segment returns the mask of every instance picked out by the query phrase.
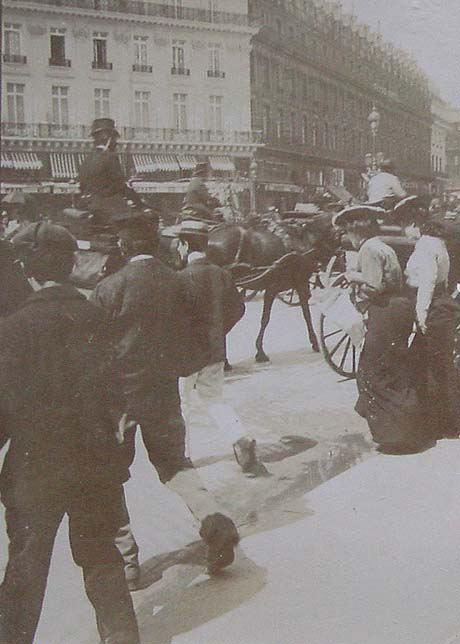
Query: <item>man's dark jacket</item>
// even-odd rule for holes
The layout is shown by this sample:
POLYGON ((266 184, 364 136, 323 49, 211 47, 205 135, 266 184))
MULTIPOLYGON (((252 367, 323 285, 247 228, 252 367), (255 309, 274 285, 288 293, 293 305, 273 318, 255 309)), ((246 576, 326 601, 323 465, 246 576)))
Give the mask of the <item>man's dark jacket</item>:
POLYGON ((121 374, 125 395, 150 393, 157 383, 166 380, 174 380, 185 373, 184 356, 188 349, 187 340, 184 336, 189 328, 186 318, 184 285, 177 274, 156 258, 147 258, 128 263, 116 273, 102 280, 95 289, 91 297, 92 301, 106 310, 110 317, 110 322, 106 330, 111 347, 116 372, 121 374))
POLYGON ((190 318, 190 330, 191 334, 189 358, 189 369, 192 374, 208 365, 224 361, 226 356, 225 347, 225 338, 228 333, 244 314, 245 306, 235 286, 231 276, 226 270, 210 263, 203 257, 192 262, 179 273, 184 282, 187 294, 188 314, 190 318))
POLYGON ((43 494, 68 495, 77 484, 84 483, 91 487, 125 481, 128 474, 117 458, 119 450, 115 434, 116 429, 109 413, 110 395, 105 375, 106 363, 105 356, 97 339, 105 320, 103 313, 71 286, 58 285, 49 287, 31 295, 19 311, 0 321, 0 407, 2 442, 10 441, 0 480, 1 495, 11 505, 18 503, 33 503, 33 498, 41 498, 43 494))
POLYGON ((14 247, 8 242, 4 240, 0 240, 0 318, 9 315, 17 310, 20 305, 22 305, 30 293, 31 289, 19 265, 15 263, 14 247))
POLYGON ((203 218, 212 219, 214 209, 220 205, 219 200, 211 196, 202 177, 193 177, 188 185, 183 204, 184 208, 190 208, 196 211, 197 214, 203 218))

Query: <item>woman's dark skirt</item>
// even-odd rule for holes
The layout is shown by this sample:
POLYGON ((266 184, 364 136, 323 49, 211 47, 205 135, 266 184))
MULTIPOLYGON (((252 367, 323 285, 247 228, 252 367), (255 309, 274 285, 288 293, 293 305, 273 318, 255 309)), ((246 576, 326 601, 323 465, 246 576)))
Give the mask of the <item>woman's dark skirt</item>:
POLYGON ((412 353, 416 377, 416 385, 426 421, 436 438, 454 438, 460 435, 460 375, 454 364, 455 329, 460 321, 460 305, 447 295, 434 298, 427 317, 427 330, 425 334, 418 333, 412 346, 412 353))
POLYGON ((400 296, 388 297, 382 304, 370 304, 368 311, 367 330, 358 368, 357 381, 359 396, 355 409, 367 422, 373 438, 384 450, 401 449, 408 451, 414 451, 428 443, 431 439, 423 422, 423 412, 419 403, 418 394, 414 381, 414 372, 410 359, 408 340, 412 332, 414 319, 414 307, 410 299, 400 296))

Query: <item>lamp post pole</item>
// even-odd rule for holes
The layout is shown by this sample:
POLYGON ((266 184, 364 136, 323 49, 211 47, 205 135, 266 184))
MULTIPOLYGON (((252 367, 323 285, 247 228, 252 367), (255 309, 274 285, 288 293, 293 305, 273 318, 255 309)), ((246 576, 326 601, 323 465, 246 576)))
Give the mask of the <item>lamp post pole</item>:
POLYGON ((257 213, 256 187, 257 171, 257 161, 253 157, 250 164, 249 172, 249 176, 250 202, 250 215, 254 217, 257 213))
POLYGON ((375 171, 377 170, 377 152, 376 154, 377 146, 377 138, 381 116, 374 105, 371 112, 368 117, 368 121, 370 125, 372 137, 372 170, 375 171))

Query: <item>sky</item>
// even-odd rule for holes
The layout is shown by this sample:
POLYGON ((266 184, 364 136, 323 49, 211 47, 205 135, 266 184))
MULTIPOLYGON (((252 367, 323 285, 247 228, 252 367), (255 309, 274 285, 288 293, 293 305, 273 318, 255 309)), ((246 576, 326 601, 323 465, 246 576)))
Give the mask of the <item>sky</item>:
POLYGON ((460 107, 460 0, 340 0, 346 12, 353 11, 359 22, 367 24, 376 31, 380 28, 383 39, 413 54, 421 68, 440 91, 442 97, 457 107, 460 107))

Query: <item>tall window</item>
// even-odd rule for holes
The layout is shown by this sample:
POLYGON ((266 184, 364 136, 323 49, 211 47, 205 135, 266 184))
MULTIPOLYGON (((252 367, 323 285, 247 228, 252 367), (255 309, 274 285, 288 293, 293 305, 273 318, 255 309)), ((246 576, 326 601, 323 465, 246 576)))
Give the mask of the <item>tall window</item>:
POLYGON ((95 118, 105 118, 110 117, 110 90, 102 88, 95 88, 94 92, 95 114, 95 118))
POLYGON ((305 114, 302 119, 302 132, 301 134, 302 138, 302 142, 305 146, 308 142, 308 122, 307 117, 305 114))
POLYGON ((187 95, 182 93, 175 93, 173 96, 173 109, 174 129, 177 131, 183 131, 187 130, 187 95))
POLYGON ((173 9, 173 17, 176 18, 182 18, 182 0, 170 0, 170 4, 172 5, 173 9))
POLYGON ((218 12, 219 11, 218 0, 208 0, 208 7, 210 15, 211 21, 214 20, 216 12, 218 12))
POLYGON ((107 33, 99 32, 93 32, 93 68, 100 69, 105 69, 109 67, 107 59, 107 33))
POLYGON ((173 69, 180 73, 184 73, 185 69, 185 41, 175 40, 174 39, 172 49, 172 65, 173 69))
POLYGON ((147 49, 147 44, 148 38, 143 36, 134 36, 134 62, 136 65, 143 66, 147 65, 148 56, 147 49))
POLYGON ((276 125, 276 129, 277 139, 281 139, 283 135, 283 121, 284 117, 283 110, 279 110, 278 112, 278 116, 276 125))
POLYGON ((296 114, 295 112, 291 112, 290 114, 289 129, 288 137, 292 143, 293 142, 295 141, 297 132, 295 131, 297 130, 296 125, 296 114))
POLYGON ((323 132, 323 138, 322 145, 324 148, 328 148, 329 146, 329 130, 328 123, 326 122, 324 123, 323 132))
POLYGON ((4 40, 3 49, 6 59, 12 59, 17 56, 21 56, 21 25, 9 23, 4 23, 4 40))
POLYGON ((262 123, 263 135, 265 139, 269 136, 271 127, 271 122, 270 105, 266 104, 263 107, 263 114, 262 123))
POLYGON ((318 144, 318 127, 316 123, 315 123, 312 128, 312 143, 313 147, 316 147, 318 144))
POLYGON ((135 127, 146 128, 150 127, 150 96, 151 96, 149 91, 135 91, 134 95, 135 127))
POLYGON ((21 124, 25 121, 24 98, 25 84, 7 83, 7 104, 8 122, 16 124, 21 124))
POLYGON ((66 66, 65 49, 65 29, 51 28, 50 41, 50 59, 49 61, 50 65, 66 66))
POLYGON ((68 100, 69 96, 69 88, 64 86, 52 86, 52 112, 53 124, 60 126, 67 126, 69 123, 69 104, 68 100))
POLYGON ((221 75, 221 45, 218 43, 210 43, 209 46, 209 71, 211 72, 209 75, 217 77, 221 75))
POLYGON ((223 129, 223 96, 209 96, 210 120, 210 129, 214 132, 221 132, 223 129))

